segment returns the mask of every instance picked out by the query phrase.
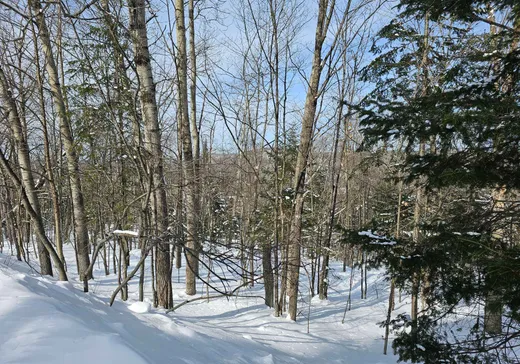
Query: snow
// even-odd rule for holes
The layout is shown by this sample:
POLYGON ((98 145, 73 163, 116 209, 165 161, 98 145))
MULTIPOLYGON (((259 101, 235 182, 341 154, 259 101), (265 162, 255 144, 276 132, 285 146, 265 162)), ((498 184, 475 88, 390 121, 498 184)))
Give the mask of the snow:
POLYGON ((407 256, 400 256, 400 259, 407 259, 418 258, 422 256, 418 254, 414 254, 416 255, 411 256, 413 255, 407 256))
POLYGON ((127 230, 114 230, 113 233, 115 235, 131 237, 138 237, 139 235, 139 233, 135 231, 127 230))
POLYGON ((150 312, 151 308, 151 307, 150 303, 146 302, 141 302, 137 301, 139 302, 135 302, 128 307, 130 311, 137 313, 146 313, 150 312))
POLYGON ((110 326, 111 319, 120 320, 106 312, 106 305, 91 299, 86 295, 72 288, 42 278, 21 274, 14 270, 0 264, 0 325, 0 363, 86 363, 105 362, 144 363, 148 362, 136 352, 125 338, 110 326))
POLYGON ((361 236, 366 236, 375 240, 373 240, 369 242, 370 244, 383 245, 394 245, 398 244, 396 242, 391 240, 384 236, 380 236, 375 234, 370 230, 366 230, 368 231, 361 231, 357 234, 361 236))
POLYGON ((498 53, 498 50, 494 50, 493 52, 489 53, 487 53, 487 52, 482 55, 485 57, 489 57, 494 55, 498 53))
MULTIPOLYGON (((382 271, 368 271, 368 299, 360 299, 360 273, 354 269, 352 296, 352 309, 346 312, 345 323, 341 323, 347 301, 351 270, 341 271, 341 262, 331 262, 328 299, 323 301, 304 293, 300 299, 298 320, 294 322, 282 317, 274 317, 273 310, 265 306, 261 299, 253 296, 262 295, 263 288, 260 283, 251 288, 243 288, 238 297, 201 300, 184 305, 172 313, 166 314, 164 309, 154 309, 148 301, 138 302, 137 277, 129 283, 129 300, 125 303, 118 297, 112 307, 108 307, 109 297, 117 285, 117 275, 104 276, 104 268, 96 263, 94 273, 96 279, 90 282, 90 293, 83 293, 75 271, 73 250, 67 245, 65 251, 69 265, 70 282, 58 282, 54 279, 37 275, 25 264, 10 256, 0 254, 0 364, 67 363, 81 364, 104 363, 162 363, 285 364, 308 363, 375 364, 396 363, 396 355, 382 355, 384 329, 378 326, 386 317, 389 286, 382 271)), ((184 294, 184 269, 174 271, 173 303, 179 304, 189 297, 184 294)), ((395 315, 408 311, 409 301, 396 304, 395 315)), ((302 273, 301 292, 309 292, 307 276, 302 273)), ((131 251, 131 270, 139 258, 139 251, 131 251)), ((150 298, 150 275, 146 276, 145 296, 150 298)), ((204 293, 198 284, 199 294, 204 293)))

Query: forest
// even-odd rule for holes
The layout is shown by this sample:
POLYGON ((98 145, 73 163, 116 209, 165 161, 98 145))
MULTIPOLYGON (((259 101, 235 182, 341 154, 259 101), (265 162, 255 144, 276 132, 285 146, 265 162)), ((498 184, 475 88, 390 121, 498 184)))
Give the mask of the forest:
MULTIPOLYGON (((0 0, 0 318, 10 313, 2 313, 2 298, 10 297, 8 278, 17 269, 54 284, 71 284, 81 301, 99 293, 108 313, 124 304, 150 303, 144 310, 182 319, 184 308, 201 315, 211 303, 254 298, 281 331, 293 324, 308 333, 321 318, 311 318, 311 307, 322 309, 337 302, 339 322, 349 321, 351 307, 376 304, 381 315, 354 325, 373 325, 381 360, 420 363, 520 363, 520 3, 515 0, 0 0)), ((0 339, 0 364, 7 357, 1 342, 16 336, 15 321, 0 339)), ((360 354, 360 360, 335 358, 337 363, 373 363, 360 354)), ((275 355, 268 363, 290 363, 275 355)))

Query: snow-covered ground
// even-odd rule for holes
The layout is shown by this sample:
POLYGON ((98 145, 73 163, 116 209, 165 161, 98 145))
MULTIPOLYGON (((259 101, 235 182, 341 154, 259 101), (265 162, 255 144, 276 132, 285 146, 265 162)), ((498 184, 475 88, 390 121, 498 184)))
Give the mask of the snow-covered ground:
MULTIPOLYGON (((24 263, 17 262, 14 257, 0 254, 0 363, 71 363, 75 364, 110 363, 249 363, 253 364, 288 363, 334 363, 359 364, 396 363, 397 356, 382 354, 384 329, 377 324, 385 319, 387 309, 388 285, 380 271, 369 272, 368 299, 360 300, 360 271, 355 272, 352 299, 352 309, 346 313, 345 322, 341 324, 348 295, 350 268, 343 274, 339 264, 333 266, 329 301, 321 301, 315 297, 310 303, 310 321, 306 321, 309 313, 308 297, 300 305, 302 315, 296 323, 281 317, 276 319, 260 298, 252 298, 263 290, 260 285, 242 290, 239 297, 197 301, 183 306, 173 313, 166 314, 164 310, 151 308, 147 304, 137 303, 137 277, 130 285, 130 299, 125 303, 118 298, 112 307, 108 306, 109 297, 118 282, 114 274, 107 277, 96 265, 96 280, 90 283, 90 293, 83 293, 81 284, 74 275, 75 267, 69 266, 70 284, 39 276, 24 263)), ((180 304, 186 297, 183 293, 183 269, 181 269, 180 284, 174 271, 174 302, 180 304)), ((405 300, 397 306, 396 314, 409 307, 405 300)), ((137 262, 139 251, 132 251, 132 263, 137 262)), ((302 289, 306 277, 302 275, 302 289)), ((74 262, 72 254, 68 262, 74 262)))

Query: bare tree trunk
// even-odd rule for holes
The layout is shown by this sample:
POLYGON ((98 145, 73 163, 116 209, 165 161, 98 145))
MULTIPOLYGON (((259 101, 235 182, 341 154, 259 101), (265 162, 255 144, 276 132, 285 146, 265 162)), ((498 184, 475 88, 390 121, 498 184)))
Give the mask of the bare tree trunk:
MULTIPOLYGON (((129 248, 127 239, 124 237, 120 237, 120 260, 121 258, 120 266, 122 270, 121 276, 124 282, 126 281, 128 274, 129 258, 129 248)), ((125 283, 121 291, 122 296, 122 300, 124 301, 128 300, 128 283, 125 283)))
POLYGON ((293 207, 293 214, 290 225, 290 231, 287 260, 288 264, 287 283, 287 293, 289 297, 289 316, 291 320, 296 320, 297 312, 298 289, 301 258, 301 236, 302 220, 305 192, 305 182, 308 164, 315 124, 315 120, 319 90, 321 73, 323 66, 321 51, 325 40, 332 15, 334 9, 335 1, 320 0, 318 14, 312 68, 308 86, 301 128, 300 141, 295 169, 295 173, 293 185, 295 196, 293 207))
POLYGON ((186 294, 191 295, 196 294, 196 280, 198 275, 200 246, 199 241, 199 231, 198 222, 200 206, 197 173, 198 171, 196 157, 199 153, 194 150, 190 128, 190 124, 188 108, 187 60, 185 19, 184 12, 184 4, 183 0, 176 0, 175 12, 177 35, 177 42, 178 54, 177 67, 179 83, 179 96, 180 122, 182 130, 183 166, 186 188, 185 186, 186 197, 185 201, 186 213, 187 238, 186 245, 186 294))
POLYGON ((365 290, 364 292, 365 284, 365 279, 363 267, 364 267, 364 261, 365 255, 364 251, 362 251, 360 252, 361 256, 360 273, 361 276, 360 285, 361 300, 365 298, 365 290))
POLYGON ((329 219, 327 229, 327 235, 324 242, 324 251, 323 264, 321 269, 321 273, 319 277, 319 295, 320 299, 326 299, 328 292, 328 281, 330 249, 332 237, 332 233, 334 228, 336 211, 336 205, 340 172, 337 168, 337 158, 338 150, 343 150, 345 145, 345 138, 342 143, 340 149, 339 148, 340 127, 343 119, 343 102, 341 102, 339 108, 334 140, 334 144, 331 167, 331 183, 332 187, 330 204, 329 209, 329 219))
MULTIPOLYGON (((485 298, 484 315, 484 332, 488 334, 500 334, 502 331, 502 322, 503 306, 500 295, 492 290, 487 293, 485 298)), ((507 191, 505 187, 494 189, 492 194, 493 200, 493 205, 492 209, 494 213, 500 213, 504 211, 505 206, 504 202, 506 193, 507 191)), ((504 240, 504 231, 501 229, 495 229, 492 232, 492 238, 500 242, 504 240)), ((485 282, 489 287, 493 286, 493 282, 485 282)), ((484 279, 488 281, 491 279, 485 276, 484 279)))
MULTIPOLYGON (((503 306, 500 295, 492 290, 486 294, 484 312, 484 332, 491 335, 502 333, 502 322, 503 306)), ((507 190, 504 186, 498 186, 492 191, 493 202, 494 204, 492 208, 494 213, 500 213, 504 211, 505 203, 504 203, 507 190)), ((520 37, 518 36, 520 29, 520 19, 517 19, 514 24, 514 27, 517 32, 512 41, 510 47, 511 52, 517 48, 520 37)), ((492 238, 500 242, 504 241, 504 230, 493 228, 492 234, 492 238)), ((508 79, 503 85, 497 85, 508 92, 511 92, 511 88, 514 83, 512 79, 508 79)), ((490 8, 488 16, 489 20, 495 21, 495 16, 493 10, 490 8)), ((494 35, 497 30, 493 24, 490 28, 490 33, 494 35)), ((485 276, 486 284, 491 287, 493 286, 492 282, 488 282, 489 278, 485 276)))
MULTIPOLYGON (((22 183, 30 203, 42 226, 43 222, 41 217, 40 204, 36 193, 29 152, 29 147, 26 135, 21 121, 16 103, 13 97, 5 74, 0 66, 0 96, 4 101, 8 108, 8 120, 15 139, 22 183)), ((49 253, 45 248, 44 242, 38 239, 38 253, 41 270, 41 274, 52 276, 52 267, 49 253)), ((29 238, 30 234, 26 237, 29 238)))
MULTIPOLYGON (((182 140, 182 126, 179 122, 177 128, 178 151, 179 179, 177 195, 176 208, 176 223, 177 239, 181 244, 175 245, 175 266, 178 272, 178 281, 180 278, 180 269, 182 266, 182 246, 184 246, 185 235, 184 230, 184 215, 183 211, 184 205, 184 194, 183 171, 183 165, 182 146, 180 141, 182 140)), ((180 113, 178 109, 178 116, 180 113)))
POLYGON ((38 239, 40 240, 47 250, 55 265, 57 270, 58 270, 59 280, 67 281, 67 275, 63 264, 46 235, 41 216, 36 213, 32 206, 21 181, 19 179, 15 172, 11 168, 3 152, 0 149, 0 166, 9 176, 15 186, 20 189, 22 204, 25 209, 30 216, 35 228, 35 233, 38 239))
MULTIPOLYGON (((5 195, 0 196, 5 204, 5 223, 7 236, 11 247, 11 252, 13 245, 15 248, 17 261, 22 261, 23 252, 18 242, 17 231, 16 229, 17 223, 14 217, 12 199, 10 191, 6 189, 5 195)), ((2 174, 4 182, 7 186, 7 181, 8 177, 4 174, 8 173, 1 169, 2 174)))
POLYGON ((78 159, 73 139, 70 120, 66 108, 59 79, 58 71, 51 44, 50 36, 46 22, 44 13, 39 0, 29 0, 29 4, 39 30, 38 34, 46 60, 46 67, 48 75, 50 87, 60 126, 60 132, 62 136, 67 158, 67 167, 69 176, 73 206, 73 210, 76 238, 76 243, 78 258, 78 270, 81 280, 86 280, 92 277, 84 276, 90 264, 88 249, 89 242, 87 221, 85 210, 83 194, 81 185, 78 159))
POLYGON ((491 335, 496 334, 502 333, 502 322, 503 304, 501 303, 500 296, 490 293, 485 297, 484 318, 484 332, 491 335))
MULTIPOLYGON (((391 279, 388 308, 386 324, 385 328, 384 347, 384 353, 386 356, 387 351, 390 329, 391 314, 395 307, 395 279, 391 279)), ((398 175, 399 180, 398 185, 398 197, 397 210, 396 225, 395 238, 399 239, 400 235, 401 213, 402 195, 403 183, 401 180, 400 171, 398 175)))
MULTIPOLYGON (((429 14, 426 13, 424 21, 424 49, 419 69, 422 75, 422 80, 418 79, 418 84, 421 88, 420 92, 421 96, 425 96, 427 91, 428 83, 428 67, 427 63, 428 59, 429 39, 429 14)), ((414 205, 413 228, 413 232, 412 236, 414 244, 417 246, 421 243, 420 221, 424 203, 425 206, 426 197, 424 188, 419 184, 416 188, 416 197, 414 205)), ((415 272, 412 278, 412 290, 411 317, 414 322, 415 328, 417 324, 418 306, 421 284, 421 272, 415 272)), ((421 140, 419 147, 419 155, 424 157, 425 151, 425 142, 421 140)))
MULTIPOLYGON (((196 102, 197 70, 196 52, 195 43, 194 0, 188 0, 189 37, 189 45, 190 71, 191 81, 189 86, 190 98, 190 122, 194 164, 197 172, 200 167, 200 140, 197 122, 197 106, 196 102)), ((200 179, 195 182, 200 183, 200 179)), ((195 174, 198 178, 198 174, 195 174)))
MULTIPOLYGON (((146 23, 146 0, 128 0, 130 28, 134 49, 135 62, 140 86, 139 92, 140 102, 145 128, 145 136, 144 147, 150 159, 149 167, 150 183, 153 187, 152 212, 154 219, 155 234, 160 234, 166 231, 168 227, 168 213, 163 166, 163 157, 161 141, 161 133, 158 116, 158 111, 156 99, 156 89, 153 78, 146 23)), ((157 302, 160 307, 170 308, 171 274, 169 244, 161 243, 157 245, 156 258, 157 302)))
MULTIPOLYGON (((423 199, 424 190, 421 186, 417 186, 415 194, 414 212, 413 219, 413 231, 412 238, 415 245, 419 245, 421 240, 420 231, 420 223, 423 199)), ((411 304, 411 318, 416 326, 418 311, 418 305, 420 289, 420 284, 421 278, 419 272, 415 272, 412 277, 411 304)), ((424 155, 425 145, 421 142, 420 147, 419 155, 424 155)))
MULTIPOLYGON (((4 250, 4 228, 5 224, 4 225, 5 220, 1 204, 0 206, 0 254, 3 254, 4 250)), ((5 235, 7 235, 7 230, 6 228, 6 233, 5 235)), ((1 194, 0 197, 1 199, 1 194)))
POLYGON ((390 292, 389 299, 385 329, 384 346, 384 355, 388 354, 387 353, 388 343, 390 328, 391 315, 393 308, 394 304, 394 300, 395 284, 394 280, 391 280, 390 292))
MULTIPOLYGON (((421 209, 423 189, 420 186, 416 188, 414 208, 413 227, 413 241, 417 246, 420 242, 420 225, 421 209)), ((415 272, 412 277, 411 308, 411 317, 413 321, 417 321, 418 306, 420 287, 420 274, 417 272, 415 272)), ((420 149, 424 152, 424 143, 421 143, 420 149)))
POLYGON ((37 70, 36 76, 38 87, 38 93, 42 116, 42 124, 44 143, 44 153, 45 165, 50 195, 52 201, 54 225, 54 237, 57 253, 65 266, 66 266, 65 258, 63 252, 62 228, 61 213, 58 190, 55 183, 53 168, 51 160, 50 143, 48 132, 48 128, 46 110, 45 106, 44 91, 42 72, 40 68, 40 59, 36 39, 36 33, 33 26, 34 45, 35 49, 34 51, 37 70))

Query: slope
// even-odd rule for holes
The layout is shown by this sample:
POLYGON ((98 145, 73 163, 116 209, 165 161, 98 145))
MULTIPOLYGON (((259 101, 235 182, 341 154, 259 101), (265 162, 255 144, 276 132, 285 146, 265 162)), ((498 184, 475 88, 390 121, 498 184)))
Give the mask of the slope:
MULTIPOLYGON (((313 363, 317 362, 355 364, 362 363, 396 363, 396 356, 382 356, 382 329, 376 324, 385 318, 388 285, 379 271, 369 274, 369 298, 363 301, 359 297, 360 282, 354 277, 352 310, 348 311, 342 324, 348 290, 349 272, 333 272, 332 294, 328 301, 306 300, 301 305, 301 319, 296 323, 272 316, 272 312, 255 296, 261 293, 261 285, 243 291, 240 298, 203 300, 185 305, 173 313, 165 314, 164 310, 150 309, 148 304, 136 303, 136 281, 130 285, 130 298, 128 302, 116 301, 112 307, 108 307, 108 298, 118 282, 114 275, 104 276, 98 271, 90 293, 86 294, 80 290, 81 285, 73 274, 74 267, 68 267, 73 283, 64 283, 32 273, 28 266, 6 255, 0 255, 0 363, 76 363, 250 363, 254 364, 287 363, 313 363)), ((185 299, 181 283, 174 283, 174 300, 177 304, 185 299)), ((136 250, 132 256, 132 263, 139 257, 136 250)), ((406 307, 403 301, 400 311, 406 307)))

